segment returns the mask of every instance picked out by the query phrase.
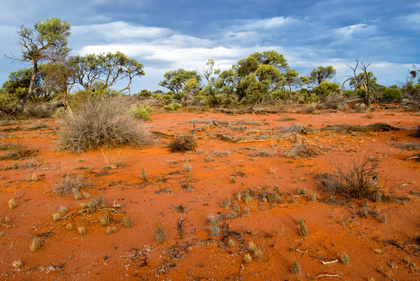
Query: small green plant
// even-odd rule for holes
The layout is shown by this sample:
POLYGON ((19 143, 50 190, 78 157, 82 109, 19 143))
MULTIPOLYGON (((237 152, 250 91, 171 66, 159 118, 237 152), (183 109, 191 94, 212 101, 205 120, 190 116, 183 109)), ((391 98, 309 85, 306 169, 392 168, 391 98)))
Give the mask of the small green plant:
POLYGON ((230 183, 236 183, 236 179, 233 175, 230 180, 230 183))
POLYGON ((248 264, 252 262, 252 256, 251 255, 247 253, 244 257, 243 260, 246 264, 248 264))
POLYGON ((127 228, 131 228, 133 225, 133 223, 130 217, 125 217, 123 218, 124 226, 127 228))
POLYGON ((141 107, 137 107, 131 108, 128 112, 128 114, 132 116, 134 119, 143 120, 150 120, 151 116, 152 111, 153 113, 153 108, 149 106, 142 107, 140 106, 141 107))
POLYGON ((40 240, 36 237, 34 237, 31 241, 30 246, 30 250, 33 252, 35 252, 39 250, 41 245, 40 244, 40 240))
POLYGON ((211 236, 216 237, 218 237, 220 233, 220 230, 217 219, 213 216, 209 216, 208 219, 208 220, 210 231, 211 236))
POLYGON ((17 207, 17 203, 15 202, 14 198, 10 198, 12 199, 9 199, 8 203, 9 209, 15 209, 17 207))
POLYGON ((21 260, 16 260, 18 261, 13 262, 13 267, 17 269, 18 269, 22 268, 24 264, 23 263, 21 260))
POLYGON ((82 236, 84 236, 86 233, 86 228, 84 227, 78 227, 78 233, 82 236))
POLYGON ((340 258, 340 262, 343 264, 347 265, 349 262, 349 256, 345 253, 344 252, 340 258))
POLYGON ((296 261, 294 261, 291 267, 291 273, 294 274, 299 274, 301 270, 300 264, 296 261))
POLYGON ((223 202, 221 206, 221 207, 226 208, 232 207, 231 206, 231 201, 229 197, 227 196, 225 200, 223 202))
POLYGON ((159 223, 156 229, 156 235, 155 235, 157 242, 162 243, 166 238, 166 232, 162 224, 163 223, 159 223))

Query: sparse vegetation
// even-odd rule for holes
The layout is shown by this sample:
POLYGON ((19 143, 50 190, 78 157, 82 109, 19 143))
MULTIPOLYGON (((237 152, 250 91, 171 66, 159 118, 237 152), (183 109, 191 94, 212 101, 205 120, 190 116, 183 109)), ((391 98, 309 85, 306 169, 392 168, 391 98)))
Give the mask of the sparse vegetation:
POLYGON ((143 181, 147 181, 147 174, 144 169, 145 168, 142 168, 141 173, 141 178, 143 181))
POLYGON ((300 225, 299 226, 299 231, 300 235, 305 236, 309 235, 308 234, 308 230, 307 226, 303 223, 300 225))
POLYGON ((67 175, 63 181, 57 182, 54 184, 52 188, 55 193, 60 196, 67 195, 72 195, 76 197, 75 193, 79 193, 77 197, 80 197, 80 199, 75 198, 77 199, 75 200, 80 200, 81 199, 81 195, 79 191, 79 190, 92 185, 92 184, 88 182, 84 176, 80 175, 75 176, 71 176, 67 175))
POLYGON ((21 260, 16 260, 18 261, 13 262, 13 267, 17 269, 18 269, 22 268, 24 264, 23 263, 21 260))
POLYGON ((114 147, 122 145, 131 145, 136 147, 149 144, 151 140, 147 133, 141 128, 138 125, 130 115, 126 114, 127 106, 127 100, 119 97, 113 97, 107 98, 104 97, 95 99, 87 99, 78 107, 77 112, 73 118, 67 115, 61 123, 59 149, 75 152, 82 152, 88 149, 96 149, 103 146, 114 147))
POLYGON ((213 216, 209 216, 208 218, 208 222, 210 230, 210 235, 214 237, 218 237, 220 233, 220 230, 217 219, 213 216))
POLYGON ((246 253, 243 259, 243 260, 246 264, 250 264, 252 261, 252 257, 251 255, 247 253, 247 255, 246 253))
POLYGON ((231 201, 229 197, 227 196, 225 200, 223 202, 221 206, 224 208, 230 208, 231 206, 231 201))
POLYGON ((125 227, 127 228, 131 228, 133 225, 133 223, 130 217, 123 217, 123 222, 125 227))
POLYGON ((196 141, 195 141, 194 137, 190 136, 179 136, 181 137, 177 137, 169 143, 170 152, 174 153, 177 152, 183 152, 194 151, 197 147, 196 141))
POLYGON ((294 261, 291 267, 291 273, 294 274, 299 274, 301 270, 300 264, 296 261, 294 261))
POLYGON ((15 209, 17 207, 17 203, 15 202, 14 198, 10 198, 12 199, 9 199, 8 203, 9 209, 15 209))
POLYGON ((78 227, 78 233, 82 236, 84 236, 86 233, 86 228, 84 227, 78 227))
POLYGON ((166 235, 167 235, 162 223, 159 223, 156 229, 156 236, 155 234, 156 240, 157 242, 161 243, 166 239, 166 235))
POLYGON ((184 172, 190 173, 192 172, 192 168, 190 163, 187 161, 187 162, 183 164, 183 168, 184 172))
POLYGON ((39 238, 35 237, 31 240, 30 246, 30 250, 33 252, 35 252, 39 250, 41 245, 39 238))
POLYGON ((340 262, 343 264, 347 265, 349 262, 349 256, 345 253, 343 253, 340 258, 340 262))

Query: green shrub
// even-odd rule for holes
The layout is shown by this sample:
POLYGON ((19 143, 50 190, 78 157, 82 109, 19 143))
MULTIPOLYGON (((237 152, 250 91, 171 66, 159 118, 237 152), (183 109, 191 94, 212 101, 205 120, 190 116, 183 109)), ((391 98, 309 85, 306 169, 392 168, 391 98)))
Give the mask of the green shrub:
POLYGON ((150 120, 151 116, 149 114, 153 112, 153 108, 149 107, 151 106, 141 107, 141 106, 139 107, 131 108, 128 113, 135 119, 142 120, 150 120))
POLYGON ((166 111, 174 111, 174 108, 172 104, 168 105, 163 105, 163 109, 166 111))
POLYGON ((178 109, 182 108, 181 104, 177 103, 173 103, 172 105, 174 109, 174 110, 178 110, 178 109))
POLYGON ((397 88, 393 87, 389 87, 387 88, 386 88, 382 95, 381 100, 381 101, 390 102, 395 101, 399 99, 400 99, 401 95, 401 90, 397 88))

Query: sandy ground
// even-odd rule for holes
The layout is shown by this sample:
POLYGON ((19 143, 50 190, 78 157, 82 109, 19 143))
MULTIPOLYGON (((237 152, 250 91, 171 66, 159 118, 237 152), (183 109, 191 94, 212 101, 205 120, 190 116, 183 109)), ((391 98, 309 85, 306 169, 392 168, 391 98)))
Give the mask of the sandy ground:
POLYGON ((130 147, 106 149, 77 154, 57 151, 58 125, 53 119, 16 122, 0 127, 0 144, 17 143, 38 151, 38 155, 0 161, 0 280, 306 280, 310 279, 331 280, 420 280, 420 241, 415 239, 420 230, 420 161, 403 159, 420 151, 402 149, 401 145, 420 142, 410 135, 420 123, 419 114, 392 109, 375 111, 368 113, 318 112, 314 114, 284 113, 264 115, 231 115, 207 112, 154 113, 151 120, 142 124, 150 130, 168 134, 159 138, 155 146, 138 149, 130 147), (379 163, 377 185, 390 200, 377 202, 369 200, 367 217, 361 216, 362 200, 333 196, 325 192, 317 176, 323 173, 337 173, 337 167, 348 168, 354 160, 368 156, 379 163), (385 121, 400 130, 361 132, 333 132, 316 130, 334 124, 368 125, 385 121), (195 131, 198 147, 196 151, 187 153, 169 153, 170 135, 190 134, 195 131), (58 196, 53 190, 60 183, 73 180, 84 178, 86 186, 81 189, 82 200, 77 200, 71 195, 58 196), (313 154, 309 157, 290 154, 293 148, 304 143, 313 154), (102 195, 106 205, 99 205, 89 214, 89 195, 95 199, 102 195), (219 234, 212 235, 208 220, 211 215, 217 220, 219 234), (249 188, 254 196, 247 203, 236 195, 249 188), (167 238, 161 243, 156 240, 157 226, 163 226, 167 238), (303 217, 308 231, 306 236, 301 235, 297 221, 303 217), (307 130, 300 133, 288 133, 294 125, 303 125, 307 130), (248 249, 251 241, 263 252, 260 257, 248 249), (35 237, 41 248, 33 253, 29 247, 35 237), (291 274, 291 268, 294 261, 300 265, 300 274, 291 274), (108 214, 109 225, 102 227, 100 218, 108 214), (267 193, 277 194, 279 201, 267 200, 267 193), (61 206, 69 211, 53 219, 61 206), (341 263, 340 259, 346 253, 349 258, 348 264, 341 263), (123 218, 132 220, 132 227, 125 227, 123 218), (14 267, 13 263, 20 260, 24 265, 19 269, 14 267), (249 264, 243 261, 247 254, 254 258, 249 264), (9 209, 9 201, 13 197, 16 208, 9 209), (231 200, 230 206, 221 207, 227 197, 231 200), (33 129, 41 121, 47 128, 33 129), (79 227, 85 227, 86 235, 79 235, 79 227), (296 188, 305 190, 305 194, 296 195, 296 188), (108 227, 114 227, 114 233, 107 234, 108 227), (184 171, 188 162, 192 171, 184 171), (73 225, 73 230, 66 230, 69 223, 73 225), (140 176, 143 168, 147 178, 140 176))

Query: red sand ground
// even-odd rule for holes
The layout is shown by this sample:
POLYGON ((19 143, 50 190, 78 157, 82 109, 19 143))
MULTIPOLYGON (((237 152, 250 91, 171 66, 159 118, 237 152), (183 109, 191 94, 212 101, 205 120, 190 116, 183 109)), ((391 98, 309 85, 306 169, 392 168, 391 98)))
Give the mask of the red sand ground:
MULTIPOLYGON (((39 150, 38 155, 26 159, 1 161, 0 184, 0 276, 0 280, 305 280, 310 279, 343 280, 419 280, 420 244, 415 238, 420 231, 419 216, 420 212, 420 161, 403 159, 419 151, 408 151, 394 146, 420 141, 410 135, 420 122, 419 115, 394 109, 367 113, 327 112, 316 114, 287 113, 264 115, 229 115, 220 113, 200 112, 155 113, 146 125, 150 130, 171 134, 187 134, 196 123, 198 149, 192 153, 169 153, 169 138, 160 138, 156 146, 140 149, 128 147, 75 154, 57 151, 58 128, 54 120, 45 120, 49 128, 30 131, 31 123, 23 122, 1 127, 0 143, 17 142, 31 149, 39 150), (370 213, 366 219, 360 216, 362 201, 354 199, 344 205, 321 202, 332 197, 322 192, 320 181, 315 178, 320 173, 334 173, 336 165, 346 165, 356 157, 362 158, 366 153, 380 161, 378 183, 390 196, 408 197, 411 201, 378 202, 368 201, 370 213), (73 230, 67 230, 68 217, 54 223, 52 215, 63 205, 73 212, 80 208, 80 203, 89 203, 90 199, 75 200, 72 196, 57 196, 51 188, 67 176, 84 175, 92 185, 82 189, 94 198, 102 195, 108 205, 120 206, 119 214, 111 215, 111 225, 118 229, 117 233, 106 234, 106 226, 101 226, 98 220, 103 211, 77 216, 72 219, 73 230), (334 124, 366 125, 384 121, 402 129, 397 131, 361 133, 331 133, 286 134, 281 130, 296 124, 315 129, 334 124), (272 192, 277 185, 284 203, 271 203, 254 200, 247 205, 234 199, 239 192, 249 187, 258 192, 272 192), (307 158, 285 158, 284 154, 302 141, 322 154, 307 158), (243 259, 250 241, 263 249, 262 258, 245 265, 243 259), (233 143, 217 138, 216 133, 231 137, 254 139, 260 135, 268 140, 233 143), (211 237, 207 218, 215 215, 220 225, 220 237, 211 237), (232 220, 224 217, 234 209, 220 207, 227 195, 239 209, 232 220), (166 229, 167 239, 159 244, 154 236, 159 223, 166 229), (298 218, 304 218, 308 231, 307 237, 299 235, 298 218), (289 197, 297 188, 305 188, 306 194, 289 203, 289 197), (31 253, 29 246, 34 236, 42 242, 40 250, 31 253), (339 259, 344 252, 348 254, 350 263, 322 263, 339 259), (300 264, 301 272, 293 275, 289 269, 295 260, 300 264), (124 228, 122 216, 132 218, 133 228, 124 228), (17 205, 16 209, 9 209, 8 202, 13 197, 17 205), (19 259, 25 264, 19 270, 12 266, 19 259), (193 172, 184 172, 183 165, 188 161, 193 172), (83 225, 87 235, 80 236, 77 229, 83 225), (317 194, 317 201, 309 201, 309 193, 317 194), (141 179, 142 168, 148 174, 147 181, 141 179), (226 244, 230 237, 236 242, 232 248, 226 244), (381 214, 386 214, 386 223, 380 223, 381 214), (21 168, 26 162, 34 165, 28 168, 21 168), (267 152, 268 157, 258 156, 261 151, 267 152), (19 169, 6 169, 18 163, 19 169), (179 223, 182 218, 182 236, 179 231, 179 223), (210 121, 216 121, 218 126, 209 126, 210 121), (26 181, 34 175, 38 181, 26 181), (118 163, 114 170, 106 167, 118 163), (285 122, 284 117, 296 118, 285 122), (5 215, 11 220, 5 224, 5 215)), ((340 202, 346 202, 345 198, 335 197, 340 202)))

